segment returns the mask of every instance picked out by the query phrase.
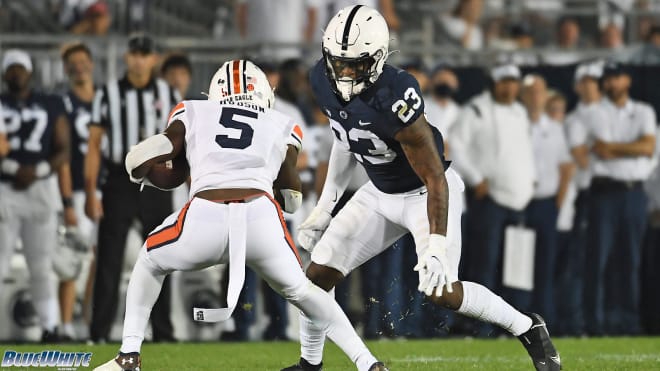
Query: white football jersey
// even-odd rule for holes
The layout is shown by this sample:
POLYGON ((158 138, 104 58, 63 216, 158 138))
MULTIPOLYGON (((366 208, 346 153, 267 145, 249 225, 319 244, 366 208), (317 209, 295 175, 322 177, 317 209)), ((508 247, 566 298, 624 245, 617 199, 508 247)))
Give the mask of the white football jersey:
POLYGON ((272 194, 272 185, 278 174, 286 155, 288 145, 292 145, 300 151, 303 135, 300 126, 289 117, 277 111, 260 107, 249 103, 222 104, 216 101, 202 100, 189 100, 180 103, 173 109, 167 124, 180 120, 185 126, 186 157, 189 164, 192 182, 190 192, 191 197, 202 190, 213 189, 243 189, 250 188, 259 189, 272 194))

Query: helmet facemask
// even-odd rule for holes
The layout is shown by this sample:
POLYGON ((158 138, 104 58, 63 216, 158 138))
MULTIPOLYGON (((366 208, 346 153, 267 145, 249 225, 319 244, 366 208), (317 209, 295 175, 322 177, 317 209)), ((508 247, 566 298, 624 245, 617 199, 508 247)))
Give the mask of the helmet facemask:
POLYGON ((344 57, 331 55, 327 48, 323 48, 323 53, 329 78, 334 82, 333 87, 336 93, 345 101, 350 101, 354 96, 358 95, 374 83, 382 70, 382 65, 384 62, 385 52, 379 49, 374 54, 363 53, 357 57, 344 57))

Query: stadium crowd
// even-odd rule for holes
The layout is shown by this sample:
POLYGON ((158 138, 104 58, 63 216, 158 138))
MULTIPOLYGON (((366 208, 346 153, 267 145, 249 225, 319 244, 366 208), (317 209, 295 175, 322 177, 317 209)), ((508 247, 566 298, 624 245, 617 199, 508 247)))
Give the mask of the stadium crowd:
MULTIPOLYGON (((468 186, 464 206, 461 277, 481 283, 522 310, 540 313, 547 319, 551 333, 564 336, 660 334, 660 302, 654 290, 660 279, 653 267, 660 262, 660 174, 656 108, 660 107, 641 79, 660 70, 660 4, 656 1, 523 1, 515 4, 516 17, 503 1, 460 0, 434 17, 433 32, 441 44, 469 52, 494 51, 492 62, 465 67, 457 53, 436 61, 401 52, 397 63, 416 77, 425 96, 427 120, 442 132, 447 157, 468 186), (573 7, 593 6, 589 15, 565 16, 573 7), (598 50, 602 58, 585 58, 584 48, 598 50)), ((123 169, 123 155, 139 140, 162 128, 168 113, 180 99, 206 99, 191 88, 209 80, 194 81, 196 64, 182 51, 158 48, 157 38, 112 27, 113 1, 52 1, 52 15, 67 33, 94 35, 126 33, 125 75, 116 81, 94 80, 95 47, 89 41, 63 44, 60 57, 68 81, 64 90, 42 93, 29 83, 40 64, 23 49, 0 49, 3 82, 0 107, 0 295, 11 286, 17 267, 14 251, 24 252, 31 279, 31 295, 44 341, 86 340, 106 342, 116 315, 125 241, 129 229, 138 228, 143 239, 180 201, 169 194, 151 190, 140 194, 123 169), (33 139, 29 127, 44 118, 56 128, 33 139), (92 332, 73 328, 74 311, 82 313, 92 332), (68 164, 61 163, 64 146, 71 155, 68 164), (61 127, 68 127, 70 138, 61 138, 61 127)), ((304 185, 304 208, 286 217, 291 233, 313 208, 323 186, 333 135, 323 110, 313 101, 307 77, 311 56, 320 57, 317 39, 329 15, 356 0, 238 0, 223 25, 209 25, 213 30, 234 28, 240 40, 256 42, 255 61, 265 72, 276 93, 275 108, 297 120, 305 133, 298 165, 304 185)), ((352 274, 336 290, 336 299, 367 338, 396 337, 417 338, 456 335, 491 337, 503 335, 491 328, 434 308, 417 289, 415 246, 409 234, 352 274)), ((256 338, 279 340, 291 338, 287 304, 248 270, 231 329, 222 333, 223 341, 255 340, 256 303, 263 303, 270 324, 256 338)), ((154 341, 176 341, 170 319, 170 295, 162 294, 152 319, 154 341)), ((361 1, 381 10, 391 30, 405 38, 407 23, 393 0, 361 1)), ((360 167, 354 175, 343 202, 368 179, 360 167)), ((0 21, 11 14, 13 5, 0 0, 0 21)))

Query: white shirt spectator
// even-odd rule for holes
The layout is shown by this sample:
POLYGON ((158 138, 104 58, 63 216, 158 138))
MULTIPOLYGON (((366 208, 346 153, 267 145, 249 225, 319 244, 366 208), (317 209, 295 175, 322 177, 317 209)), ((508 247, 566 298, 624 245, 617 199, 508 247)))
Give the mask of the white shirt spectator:
MULTIPOLYGON (((591 111, 595 116, 584 122, 585 125, 577 126, 585 130, 574 134, 578 137, 580 143, 589 143, 595 140, 601 140, 607 142, 632 142, 646 135, 656 135, 656 116, 652 107, 645 103, 635 101, 631 99, 622 107, 615 106, 609 99, 603 99, 600 105, 600 109, 591 111)), ((608 160, 603 160, 596 156, 592 156, 591 167, 594 177, 607 177, 622 181, 638 181, 647 179, 652 170, 653 159, 646 156, 619 158, 608 160)))
POLYGON ((656 148, 654 158, 654 169, 645 183, 644 187, 648 197, 648 203, 649 211, 660 211, 660 162, 659 164, 660 156, 660 136, 656 136, 656 148))
MULTIPOLYGON (((568 144, 571 149, 585 144, 589 146, 593 145, 593 139, 586 138, 588 127, 597 123, 588 123, 592 120, 598 120, 599 114, 592 112, 601 109, 600 101, 591 104, 579 103, 573 111, 566 117, 566 135, 568 144)), ((579 190, 584 190, 589 188, 592 176, 590 168, 583 169, 578 167, 576 174, 574 178, 579 190)), ((590 157, 590 163, 594 160, 590 157)))
POLYGON ((441 105, 432 98, 424 99, 426 106, 425 105, 426 113, 426 118, 429 123, 438 129, 446 140, 451 128, 459 117, 460 109, 458 105, 453 100, 448 102, 445 106, 441 105))
POLYGON ((546 198, 555 196, 559 190, 560 180, 560 165, 571 162, 571 158, 568 146, 563 129, 561 124, 551 119, 547 115, 543 114, 536 123, 531 123, 531 133, 535 164, 537 182, 534 193, 534 198, 546 198))
MULTIPOLYGON (((446 14, 440 17, 440 22, 448 36, 460 45, 464 36, 468 29, 468 24, 463 19, 446 14)), ((482 29, 477 25, 473 25, 470 36, 465 47, 468 50, 479 50, 483 48, 484 43, 482 29)))
POLYGON ((307 11, 310 7, 318 8, 321 0, 239 0, 239 4, 247 4, 247 40, 254 42, 262 43, 262 56, 273 58, 280 61, 285 59, 302 57, 300 45, 304 42, 304 33, 307 23, 307 11), (289 46, 277 45, 282 43, 295 45, 289 46))
POLYGON ((491 94, 487 91, 471 100, 462 111, 460 117, 450 132, 449 141, 453 157, 452 164, 459 172, 470 186, 476 186, 484 180, 488 181, 489 195, 500 205, 516 210, 523 210, 533 196, 535 176, 529 121, 524 107, 516 102, 510 105, 502 105, 493 101, 491 94))

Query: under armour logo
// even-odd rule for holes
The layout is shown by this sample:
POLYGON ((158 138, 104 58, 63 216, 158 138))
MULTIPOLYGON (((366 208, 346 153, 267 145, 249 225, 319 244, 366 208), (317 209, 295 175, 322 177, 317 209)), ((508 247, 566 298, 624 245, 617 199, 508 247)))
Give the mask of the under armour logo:
POLYGON ((204 321, 204 312, 200 310, 196 312, 196 320, 199 321, 204 321))
POLYGON ((121 360, 122 365, 125 365, 127 363, 133 364, 134 360, 133 362, 133 357, 129 357, 131 358, 126 358, 121 360))

